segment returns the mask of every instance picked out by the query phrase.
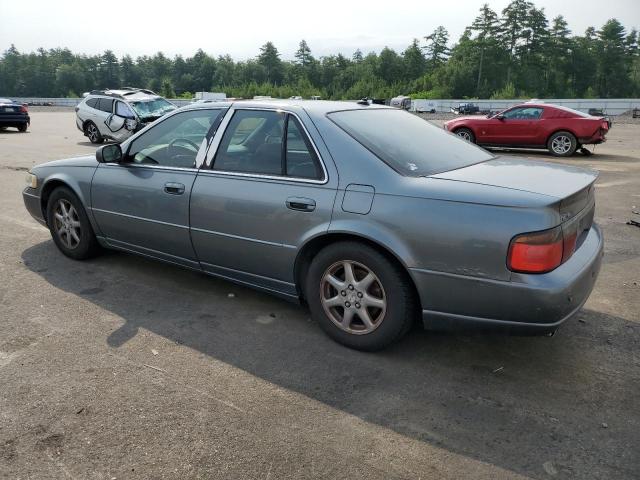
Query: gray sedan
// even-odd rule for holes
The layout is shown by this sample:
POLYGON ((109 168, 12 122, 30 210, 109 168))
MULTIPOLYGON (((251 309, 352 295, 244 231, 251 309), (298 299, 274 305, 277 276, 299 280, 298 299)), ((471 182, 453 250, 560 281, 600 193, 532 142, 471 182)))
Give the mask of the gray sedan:
POLYGON ((379 350, 402 337, 417 318, 429 329, 500 329, 523 333, 551 334, 583 305, 592 290, 601 263, 603 236, 593 221, 595 171, 517 158, 497 157, 406 112, 375 105, 316 101, 261 101, 193 105, 172 112, 124 142, 101 147, 94 156, 50 162, 31 169, 23 195, 26 207, 33 217, 49 228, 54 242, 63 254, 81 261, 106 248, 135 253, 202 272, 308 304, 313 316, 330 337, 354 349, 379 350))

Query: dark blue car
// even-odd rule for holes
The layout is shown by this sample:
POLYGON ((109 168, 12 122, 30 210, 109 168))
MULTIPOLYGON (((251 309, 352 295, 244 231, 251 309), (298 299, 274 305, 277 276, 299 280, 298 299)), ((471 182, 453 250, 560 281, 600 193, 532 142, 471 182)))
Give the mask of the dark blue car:
POLYGON ((30 119, 27 107, 17 103, 12 100, 4 98, 0 98, 0 130, 3 130, 9 127, 17 128, 20 132, 26 132, 28 127, 30 124, 30 119))

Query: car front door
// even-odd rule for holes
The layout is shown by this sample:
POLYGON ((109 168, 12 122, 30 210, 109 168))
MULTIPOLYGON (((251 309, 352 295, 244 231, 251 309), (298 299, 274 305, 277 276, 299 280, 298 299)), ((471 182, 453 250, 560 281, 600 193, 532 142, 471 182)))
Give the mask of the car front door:
POLYGON ((506 111, 492 119, 491 141, 486 143, 493 143, 502 145, 525 146, 535 145, 538 136, 539 124, 543 109, 539 107, 516 107, 506 111))
POLYGON ((193 188, 191 203, 191 232, 193 244, 203 269, 209 273, 295 297, 294 263, 300 247, 305 240, 328 229, 337 187, 337 175, 317 132, 303 110, 289 112, 280 110, 236 108, 228 112, 213 141, 209 157, 215 155, 206 169, 200 169, 193 188))
POLYGON ((137 126, 136 117, 130 107, 122 101, 118 100, 114 102, 113 113, 106 118, 104 122, 112 137, 115 141, 120 142, 124 141, 130 136, 137 126))
POLYGON ((92 211, 104 240, 113 247, 133 251, 190 267, 199 268, 189 235, 189 204, 191 189, 197 173, 196 158, 207 146, 206 136, 214 127, 223 109, 199 109, 176 113, 160 121, 151 128, 122 145, 124 160, 119 163, 101 163, 92 180, 91 197, 92 211))

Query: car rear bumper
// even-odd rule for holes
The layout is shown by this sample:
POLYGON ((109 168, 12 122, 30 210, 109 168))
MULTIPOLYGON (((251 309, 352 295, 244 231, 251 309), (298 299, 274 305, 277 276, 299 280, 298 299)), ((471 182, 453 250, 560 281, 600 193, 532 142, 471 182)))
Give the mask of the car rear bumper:
POLYGON ((584 145, 585 144, 600 144, 606 142, 606 133, 608 132, 598 131, 597 133, 590 137, 579 138, 578 140, 580 144, 584 145))
POLYGON ((35 194, 35 190, 27 186, 23 192, 23 200, 26 208, 30 215, 37 221, 43 225, 47 227, 46 223, 41 206, 41 200, 39 196, 35 194))
POLYGON ((10 115, 0 115, 0 126, 18 126, 26 124, 30 126, 30 119, 29 115, 19 114, 12 114, 10 115))
POLYGON ((591 293, 600 269, 603 252, 603 238, 600 229, 594 224, 581 245, 570 259, 552 272, 537 275, 513 274, 512 281, 500 281, 414 269, 410 270, 422 301, 422 315, 425 328, 433 330, 499 330, 519 334, 544 334, 553 332, 583 306, 591 293))

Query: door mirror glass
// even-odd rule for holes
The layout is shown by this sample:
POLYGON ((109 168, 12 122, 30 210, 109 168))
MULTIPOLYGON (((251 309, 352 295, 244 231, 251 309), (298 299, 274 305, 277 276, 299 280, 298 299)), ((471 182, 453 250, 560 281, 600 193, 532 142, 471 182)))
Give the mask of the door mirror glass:
POLYGON ((103 163, 119 163, 123 158, 121 146, 118 144, 108 144, 97 149, 96 154, 96 158, 98 162, 103 163))

